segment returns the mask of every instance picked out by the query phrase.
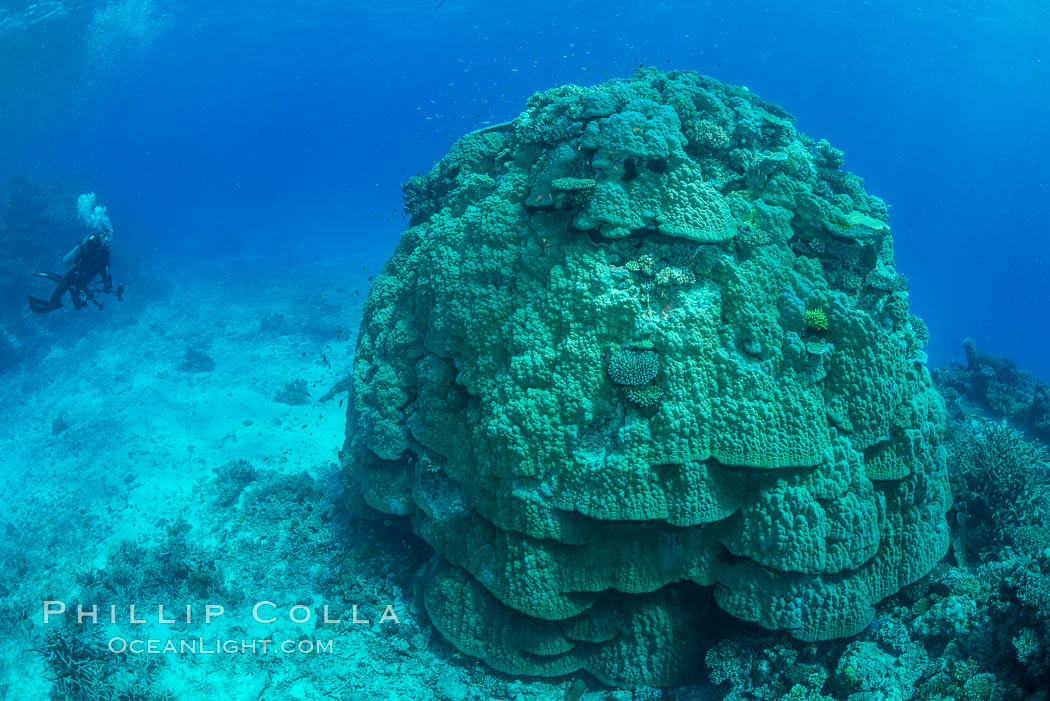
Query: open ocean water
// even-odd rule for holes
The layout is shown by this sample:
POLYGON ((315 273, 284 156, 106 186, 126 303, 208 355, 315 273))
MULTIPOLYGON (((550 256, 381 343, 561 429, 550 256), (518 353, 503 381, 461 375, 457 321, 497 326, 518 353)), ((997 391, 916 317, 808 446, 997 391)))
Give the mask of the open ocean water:
POLYGON ((21 699, 968 699, 1050 700, 1050 197, 1050 7, 1030 1, 925 2, 392 2, 133 0, 0 1, 0 698, 21 699))

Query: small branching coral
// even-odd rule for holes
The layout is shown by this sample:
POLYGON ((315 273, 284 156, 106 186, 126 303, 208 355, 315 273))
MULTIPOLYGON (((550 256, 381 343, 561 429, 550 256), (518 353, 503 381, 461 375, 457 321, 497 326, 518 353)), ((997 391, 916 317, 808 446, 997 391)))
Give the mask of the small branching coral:
POLYGON ((631 387, 627 388, 626 393, 628 400, 641 407, 647 408, 656 406, 659 402, 663 395, 663 390, 653 385, 648 385, 640 387, 631 387))
POLYGON ((950 478, 958 520, 967 536, 967 547, 980 553, 987 549, 997 550, 1000 545, 1031 546, 1029 532, 1032 527, 1045 531, 1050 522, 1050 456, 1042 445, 1027 440, 1020 432, 1003 423, 985 421, 951 441, 950 478))
POLYGON ((828 330, 828 320, 825 312, 821 309, 807 309, 805 312, 805 321, 807 329, 811 331, 823 332, 828 330))
POLYGON ((190 523, 181 518, 167 525, 155 542, 125 540, 115 545, 109 553, 104 565, 83 570, 76 577, 86 600, 104 605, 125 602, 146 602, 191 601, 221 594, 226 591, 215 554, 200 545, 190 523))
POLYGON ((110 654, 100 636, 88 627, 49 629, 37 651, 42 657, 53 684, 51 698, 73 699, 79 701, 133 700, 138 701, 168 701, 174 698, 171 693, 160 688, 156 680, 160 663, 154 654, 139 657, 110 654))
POLYGON ((239 497, 245 486, 256 479, 257 473, 254 467, 246 460, 232 460, 213 470, 215 474, 214 485, 215 502, 220 505, 227 506, 234 503, 239 497))
POLYGON ((656 352, 649 350, 621 350, 614 354, 609 363, 608 372, 611 379, 616 383, 620 385, 636 386, 645 385, 655 379, 659 368, 659 356, 656 352))
POLYGON ((42 646, 38 649, 53 680, 55 691, 64 697, 75 698, 93 698, 99 686, 104 683, 106 650, 100 640, 96 637, 87 637, 78 634, 69 628, 56 628, 46 633, 42 646))
POLYGON ((302 379, 299 379, 287 382, 283 389, 275 394, 274 401, 292 406, 297 406, 309 404, 311 399, 306 380, 302 379))

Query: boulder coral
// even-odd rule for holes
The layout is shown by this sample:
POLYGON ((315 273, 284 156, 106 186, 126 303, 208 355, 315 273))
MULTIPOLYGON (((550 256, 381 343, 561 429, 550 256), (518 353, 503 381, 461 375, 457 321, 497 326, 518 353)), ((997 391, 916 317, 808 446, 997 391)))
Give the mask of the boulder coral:
POLYGON ((351 502, 362 514, 404 516, 436 553, 422 600, 435 627, 459 649, 511 674, 558 675, 584 669, 613 686, 664 685, 681 681, 702 664, 712 634, 705 621, 730 617, 812 641, 855 635, 871 622, 875 603, 924 576, 946 552, 948 493, 942 442, 945 411, 927 373, 917 319, 907 313, 905 282, 895 271, 886 205, 841 168, 841 152, 799 134, 790 114, 747 91, 694 73, 647 70, 593 87, 565 86, 535 94, 516 120, 463 136, 433 169, 404 186, 411 222, 365 303, 353 374, 344 459, 351 502), (819 337, 807 332, 806 309, 824 309, 828 327, 819 337))

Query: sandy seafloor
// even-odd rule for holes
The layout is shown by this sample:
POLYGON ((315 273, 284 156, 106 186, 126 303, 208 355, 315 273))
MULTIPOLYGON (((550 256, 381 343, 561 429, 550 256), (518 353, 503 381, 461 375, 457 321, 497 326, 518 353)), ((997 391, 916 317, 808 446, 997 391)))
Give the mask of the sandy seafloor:
MULTIPOLYGON (((457 653, 432 632, 412 600, 411 577, 427 557, 402 532, 351 518, 342 507, 338 454, 344 439, 346 392, 319 401, 349 370, 363 299, 382 261, 329 260, 270 269, 246 279, 244 269, 205 263, 184 274, 170 270, 170 291, 143 301, 132 287, 128 303, 78 313, 99 316, 79 337, 58 340, 42 360, 8 373, 1 380, 0 465, 4 495, 0 526, 0 561, 10 563, 0 574, 0 699, 47 699, 55 677, 70 676, 58 637, 62 616, 43 625, 42 600, 100 605, 102 624, 64 625, 77 640, 87 641, 92 672, 78 679, 100 698, 129 687, 145 698, 212 699, 563 699, 571 680, 519 680, 496 673, 457 653), (332 652, 305 654, 134 655, 99 652, 114 637, 145 640, 288 640, 331 641, 332 652), (336 614, 355 603, 366 624, 316 625, 324 603, 336 614), (279 604, 277 624, 253 624, 251 604, 265 599, 279 604), (194 606, 192 623, 159 624, 156 604, 182 616, 186 605, 194 606), (316 618, 301 626, 287 620, 290 605, 311 606, 316 618), (304 380, 309 396, 302 405, 282 392, 295 380, 304 380), (204 365, 186 364, 188 346, 214 360, 213 370, 204 365), (223 604, 226 614, 204 626, 204 604, 223 604), (385 604, 391 604, 402 623, 377 623, 385 604), (133 602, 149 623, 129 625, 127 606, 133 602), (105 623, 110 602, 118 605, 118 625, 105 623), (232 471, 222 467, 236 460, 248 461, 232 471)), ((607 691, 590 679, 586 699, 646 699, 671 696, 666 691, 607 691)), ((58 314, 76 314, 68 303, 58 314)))

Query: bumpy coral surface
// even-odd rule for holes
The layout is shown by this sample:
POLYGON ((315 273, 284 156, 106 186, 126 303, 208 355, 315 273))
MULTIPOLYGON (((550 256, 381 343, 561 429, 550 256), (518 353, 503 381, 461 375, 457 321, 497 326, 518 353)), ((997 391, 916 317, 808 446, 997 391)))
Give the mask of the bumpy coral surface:
POLYGON ((870 624, 875 603, 926 574, 946 551, 948 494, 941 441, 944 409, 925 368, 919 322, 909 314, 904 281, 895 271, 885 204, 864 192, 860 179, 841 170, 842 152, 798 134, 789 115, 748 92, 693 73, 647 70, 594 87, 566 86, 535 95, 517 120, 464 136, 429 173, 406 184, 406 203, 413 220, 366 302, 354 370, 344 458, 354 501, 362 510, 406 516, 438 555, 423 598, 433 623, 457 648, 507 672, 554 676, 582 669, 616 685, 672 684, 702 666, 715 604, 731 616, 810 641, 853 635, 870 624), (807 328, 806 309, 825 310, 826 330, 807 328))

